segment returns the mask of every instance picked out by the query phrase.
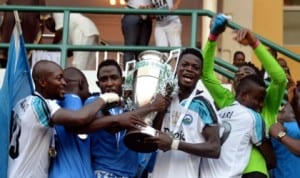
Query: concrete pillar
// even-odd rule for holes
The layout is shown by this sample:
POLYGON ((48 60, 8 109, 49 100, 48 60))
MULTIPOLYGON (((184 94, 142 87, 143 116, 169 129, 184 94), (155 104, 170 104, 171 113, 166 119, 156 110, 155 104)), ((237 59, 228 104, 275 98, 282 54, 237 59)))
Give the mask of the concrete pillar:
MULTIPOLYGON (((202 26, 202 47, 204 47, 204 45, 208 37, 209 33, 209 27, 211 18, 207 17, 203 17, 202 26)), ((203 0, 203 9, 205 9, 215 12, 217 12, 217 0, 203 0)))

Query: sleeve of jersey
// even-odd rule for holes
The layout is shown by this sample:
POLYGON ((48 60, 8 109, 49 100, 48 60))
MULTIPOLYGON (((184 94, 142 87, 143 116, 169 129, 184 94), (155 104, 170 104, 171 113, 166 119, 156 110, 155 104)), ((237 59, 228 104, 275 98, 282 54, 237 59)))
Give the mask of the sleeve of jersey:
POLYGON ((47 100, 47 104, 50 111, 50 117, 52 117, 56 111, 60 109, 61 107, 57 104, 58 103, 53 100, 47 100))
POLYGON ((49 100, 46 101, 38 97, 35 97, 32 104, 33 104, 33 109, 40 124, 46 127, 50 127, 51 126, 49 120, 50 122, 50 119, 59 108, 60 110, 60 106, 55 102, 57 101, 49 100))
MULTIPOLYGON (((213 107, 211 103, 203 97, 198 97, 195 101, 196 107, 199 109, 196 109, 202 120, 205 125, 213 126, 219 123, 218 118, 216 112, 213 107)), ((193 108, 193 105, 192 106, 193 108)))
POLYGON ((262 44, 258 44, 260 45, 255 49, 255 53, 258 58, 261 62, 266 71, 269 75, 271 79, 270 85, 268 86, 267 91, 264 102, 265 103, 262 112, 265 117, 265 121, 267 126, 268 127, 273 124, 276 120, 276 116, 278 112, 281 102, 283 98, 287 83, 287 80, 286 75, 284 71, 273 56, 272 56, 262 44), (268 115, 272 117, 267 117, 264 115, 268 115))
POLYGON ((72 95, 65 95, 65 98, 64 99, 60 104, 61 107, 66 109, 75 110, 73 111, 78 110, 81 108, 82 108, 82 101, 80 97, 76 95, 70 94, 72 95))
POLYGON ((93 103, 95 101, 97 101, 95 100, 99 98, 99 95, 94 95, 96 96, 91 96, 86 99, 84 103, 84 105, 87 105, 93 103))
POLYGON ((256 146, 260 146, 262 143, 264 139, 268 137, 266 132, 265 125, 264 121, 261 115, 261 114, 258 113, 254 111, 250 110, 248 111, 251 112, 253 117, 253 122, 252 133, 251 139, 252 143, 256 146))
POLYGON ((204 58, 202 72, 202 78, 201 78, 204 85, 210 93, 214 100, 218 108, 222 108, 229 105, 233 103, 234 99, 234 97, 233 93, 229 90, 222 86, 221 82, 218 80, 216 75, 214 71, 214 55, 217 42, 212 42, 208 40, 204 48, 203 53, 204 58))

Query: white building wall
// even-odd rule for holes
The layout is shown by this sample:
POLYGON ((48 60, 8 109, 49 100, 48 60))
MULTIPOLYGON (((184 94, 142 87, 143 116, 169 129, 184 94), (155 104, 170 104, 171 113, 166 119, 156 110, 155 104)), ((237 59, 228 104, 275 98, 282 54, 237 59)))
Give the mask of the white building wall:
MULTIPOLYGON (((244 1, 234 0, 225 0, 227 1, 223 1, 223 13, 224 13, 231 16, 232 17, 232 21, 240 25, 245 28, 252 29, 253 7, 253 0, 244 1)), ((232 63, 234 51, 240 50, 244 52, 246 56, 246 61, 251 61, 252 57, 252 49, 249 47, 245 47, 239 44, 233 40, 233 30, 229 28, 227 28, 225 32, 222 36, 220 44, 219 44, 217 56, 227 61, 228 62, 232 63)))

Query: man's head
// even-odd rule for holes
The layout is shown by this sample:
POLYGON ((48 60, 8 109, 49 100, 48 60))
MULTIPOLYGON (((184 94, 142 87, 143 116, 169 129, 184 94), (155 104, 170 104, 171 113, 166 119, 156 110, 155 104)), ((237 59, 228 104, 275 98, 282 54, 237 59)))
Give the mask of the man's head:
POLYGON ((238 70, 235 74, 233 81, 233 87, 235 91, 236 89, 239 84, 240 80, 249 75, 256 75, 261 78, 262 78, 261 72, 259 70, 254 64, 250 62, 247 62, 243 64, 238 68, 238 70))
POLYGON ((177 69, 177 73, 179 86, 181 90, 181 91, 190 92, 196 87, 198 81, 201 76, 202 67, 203 57, 201 53, 198 49, 194 48, 185 48, 187 49, 183 50, 179 58, 179 61, 177 69))
POLYGON ((45 23, 45 25, 49 31, 55 33, 56 29, 55 31, 55 25, 56 27, 55 21, 51 15, 50 17, 46 19, 44 23, 45 23))
POLYGON ((100 89, 102 93, 110 92, 114 92, 119 94, 120 96, 122 93, 122 83, 123 85, 122 71, 119 65, 115 60, 111 59, 107 59, 99 64, 97 72, 97 77, 98 81, 96 83, 97 85, 100 89))
POLYGON ((245 54, 241 51, 236 51, 234 54, 233 61, 233 65, 234 65, 238 67, 245 63, 245 54))
POLYGON ((277 59, 278 55, 276 50, 273 48, 268 48, 268 50, 272 56, 276 59, 277 59))
POLYGON ((266 92, 266 86, 264 80, 256 75, 249 75, 240 80, 238 87, 237 85, 236 94, 236 98, 241 104, 254 110, 258 112, 262 111, 265 96, 266 92))
POLYGON ((66 83, 63 76, 63 70, 59 65, 54 62, 45 60, 41 60, 36 63, 33 68, 32 75, 35 85, 37 93, 38 91, 44 98, 49 99, 62 99, 64 96, 66 83))
POLYGON ((290 70, 286 61, 284 58, 279 57, 278 59, 277 57, 277 60, 280 65, 284 70, 287 75, 291 75, 290 70))
POLYGON ((64 68, 64 73, 63 75, 66 82, 67 83, 66 88, 66 93, 72 93, 78 95, 83 101, 90 96, 89 87, 88 82, 85 76, 82 71, 74 67, 69 67, 65 69, 64 68))

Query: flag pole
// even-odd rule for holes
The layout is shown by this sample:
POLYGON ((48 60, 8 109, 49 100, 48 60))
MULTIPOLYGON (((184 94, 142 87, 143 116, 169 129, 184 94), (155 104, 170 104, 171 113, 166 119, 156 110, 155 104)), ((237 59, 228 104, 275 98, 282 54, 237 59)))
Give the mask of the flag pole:
MULTIPOLYGON (((10 43, 8 53, 8 62, 6 68, 3 82, 0 91, 0 155, 0 178, 7 178, 9 168, 8 168, 10 140, 10 134, 13 134, 10 129, 11 128, 12 114, 13 108, 19 100, 28 96, 32 94, 34 90, 30 73, 30 68, 28 63, 27 52, 25 47, 25 43, 22 35, 21 22, 18 12, 14 10, 15 23, 13 31, 11 35, 10 43)), ((15 139, 12 143, 16 143, 15 139)))
POLYGON ((16 22, 15 25, 16 25, 18 30, 20 34, 22 34, 21 21, 17 10, 14 10, 13 13, 14 13, 15 21, 16 22))

